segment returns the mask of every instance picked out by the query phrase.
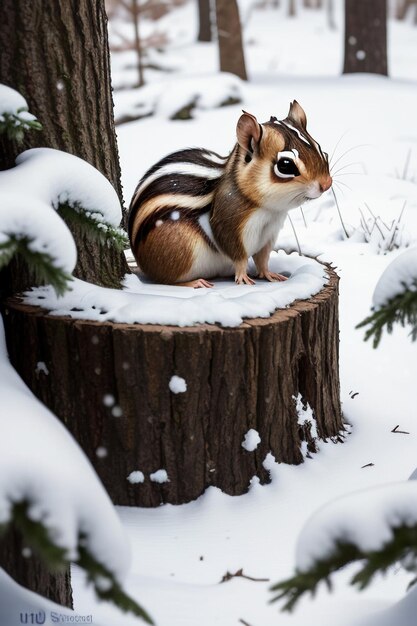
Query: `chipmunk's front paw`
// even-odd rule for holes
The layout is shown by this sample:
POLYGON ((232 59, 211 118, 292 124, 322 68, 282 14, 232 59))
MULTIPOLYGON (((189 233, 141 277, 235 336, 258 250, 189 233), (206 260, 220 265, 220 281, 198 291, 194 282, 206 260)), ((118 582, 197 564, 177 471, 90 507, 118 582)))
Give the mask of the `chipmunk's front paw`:
POLYGON ((256 282, 245 273, 240 273, 235 275, 235 280, 236 284, 239 284, 254 285, 255 283, 256 282))
POLYGON ((279 282, 286 281, 287 277, 283 275, 265 270, 267 271, 261 271, 258 276, 258 278, 264 279, 270 282, 279 282))

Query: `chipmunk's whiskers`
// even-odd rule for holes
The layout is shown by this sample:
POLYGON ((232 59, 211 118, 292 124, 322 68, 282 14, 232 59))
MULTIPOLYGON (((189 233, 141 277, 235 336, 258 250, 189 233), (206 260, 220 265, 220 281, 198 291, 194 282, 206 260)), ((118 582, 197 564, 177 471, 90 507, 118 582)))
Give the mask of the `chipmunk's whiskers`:
POLYGON ((331 164, 331 163, 337 149, 341 142, 346 136, 350 131, 351 130, 347 130, 341 135, 336 144, 333 150, 329 160, 329 168, 331 164))
POLYGON ((352 147, 347 150, 337 159, 333 165, 333 168, 340 162, 342 158, 343 158, 348 154, 354 150, 356 150, 362 147, 368 147, 372 144, 360 144, 356 146, 354 146, 352 147))
MULTIPOLYGON (((333 176, 337 175, 337 174, 346 169, 350 167, 352 167, 356 165, 362 165, 363 167, 363 163, 359 161, 355 162, 352 162, 348 164, 342 166, 335 171, 332 169, 330 170, 330 174, 333 176)), ((364 172, 358 172, 358 174, 362 173, 364 172)))
POLYGON ((351 187, 347 184, 344 182, 340 180, 334 179, 334 184, 341 185, 345 186, 347 188, 351 191, 353 191, 351 187))

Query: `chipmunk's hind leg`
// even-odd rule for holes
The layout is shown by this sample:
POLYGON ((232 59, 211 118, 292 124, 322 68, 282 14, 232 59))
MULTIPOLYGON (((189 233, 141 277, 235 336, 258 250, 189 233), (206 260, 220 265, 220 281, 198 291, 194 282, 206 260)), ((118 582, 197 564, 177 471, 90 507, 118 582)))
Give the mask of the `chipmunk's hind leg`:
POLYGON ((179 283, 176 283, 177 286, 190 287, 195 289, 202 288, 211 288, 215 285, 214 284, 204 279, 200 278, 201 279, 196 279, 191 281, 179 283))
POLYGON ((163 284, 176 284, 186 277, 192 268, 194 260, 195 243, 195 232, 188 224, 179 222, 167 221, 152 229, 139 243, 134 253, 139 267, 152 281, 163 284))
POLYGON ((158 283, 197 288, 210 288, 214 285, 206 279, 213 275, 210 269, 208 245, 202 240, 198 229, 190 222, 178 220, 167 220, 152 229, 145 238, 140 241, 135 252, 135 257, 141 270, 152 280, 158 283))

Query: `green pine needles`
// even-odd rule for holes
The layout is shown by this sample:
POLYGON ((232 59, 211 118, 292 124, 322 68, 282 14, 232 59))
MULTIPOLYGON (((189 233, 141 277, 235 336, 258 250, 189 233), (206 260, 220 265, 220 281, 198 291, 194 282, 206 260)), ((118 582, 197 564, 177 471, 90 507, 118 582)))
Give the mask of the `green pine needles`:
POLYGON ((128 239, 125 232, 120 228, 115 227, 104 221, 102 214, 98 212, 87 211, 78 203, 62 203, 57 207, 57 212, 65 221, 68 225, 72 223, 79 226, 80 230, 103 246, 114 246, 118 251, 122 251, 129 246, 128 239))
MULTIPOLYGON (((29 236, 5 233, 1 233, 0 244, 0 270, 8 264, 15 255, 19 255, 31 270, 33 276, 34 284, 50 284, 58 295, 63 295, 68 289, 72 276, 61 268, 50 254, 45 252, 33 251, 31 247, 32 240, 29 236)), ((121 251, 128 247, 128 242, 125 232, 121 229, 104 222, 100 213, 93 213, 85 210, 79 205, 61 204, 56 212, 68 223, 76 224, 85 235, 98 242, 100 247, 114 246, 117 250, 121 251)))
POLYGON ((414 280, 411 286, 403 284, 404 291, 390 300, 384 305, 378 309, 356 326, 356 328, 360 328, 368 326, 364 337, 365 341, 372 337, 373 339, 373 347, 376 348, 379 344, 384 330, 391 333, 395 324, 400 324, 403 328, 408 324, 411 328, 410 336, 413 342, 417 339, 417 280, 414 280))
POLYGON ((382 546, 380 550, 367 552, 348 542, 339 541, 335 543, 332 553, 325 559, 317 560, 311 568, 305 572, 297 571, 294 576, 278 583, 271 587, 271 591, 275 594, 271 602, 279 600, 286 600, 281 610, 291 612, 303 595, 308 592, 314 596, 318 586, 323 580, 330 592, 332 588, 330 575, 345 566, 356 561, 361 561, 361 569, 351 578, 351 584, 363 590, 370 584, 377 573, 385 574, 391 568, 400 562, 410 571, 417 574, 417 525, 411 526, 403 525, 392 529, 392 539, 382 546))
POLYGON ((29 114, 26 108, 22 107, 13 113, 5 112, 0 115, 0 134, 5 134, 8 139, 16 142, 17 143, 21 143, 24 138, 25 132, 31 130, 41 130, 42 126, 38 120, 33 115, 29 114))
POLYGON ((8 264, 15 255, 19 255, 25 262, 32 272, 34 281, 38 284, 51 284, 58 296, 61 295, 68 289, 68 284, 72 280, 72 276, 59 267, 51 255, 45 252, 34 251, 30 248, 32 240, 27 236, 20 237, 16 235, 6 235, 6 239, 0 243, 0 270, 8 264))
MULTIPOLYGON (((87 547, 87 540, 86 536, 80 536, 77 548, 78 557, 74 562, 85 571, 89 582, 93 584, 96 594, 102 599, 112 602, 124 612, 130 612, 139 617, 148 624, 155 624, 147 612, 133 599, 124 592, 112 573, 96 560, 87 547)), ((71 561, 67 558, 65 549, 55 544, 50 537, 46 528, 41 522, 32 520, 28 515, 28 502, 24 501, 13 504, 11 520, 20 531, 28 545, 55 571, 61 571, 69 567, 71 561)), ((0 532, 5 532, 7 525, 1 525, 0 532)))

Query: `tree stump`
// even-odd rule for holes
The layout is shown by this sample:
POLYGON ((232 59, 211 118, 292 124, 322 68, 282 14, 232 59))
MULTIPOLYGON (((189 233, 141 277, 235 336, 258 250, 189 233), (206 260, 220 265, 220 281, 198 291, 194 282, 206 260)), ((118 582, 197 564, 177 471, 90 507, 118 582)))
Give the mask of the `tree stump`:
POLYGON ((337 438, 343 427, 339 393, 338 350, 338 276, 328 265, 329 283, 310 300, 299 301, 265 319, 248 319, 235 329, 206 324, 185 328, 166 326, 90 322, 48 315, 41 309, 26 305, 16 298, 7 301, 5 318, 11 361, 21 376, 40 399, 58 415, 86 452, 115 503, 121 505, 156 506, 166 502, 178 504, 194 500, 213 484, 231 496, 247 492, 254 475, 264 484, 271 480, 263 461, 270 452, 278 462, 297 464, 303 462, 302 441, 311 453, 316 450, 309 423, 299 424, 295 399, 299 397, 313 409, 319 439, 337 438), (241 445, 249 429, 256 429, 262 441, 250 452, 241 445), (186 392, 172 393, 169 384, 173 375, 185 379, 186 392))

